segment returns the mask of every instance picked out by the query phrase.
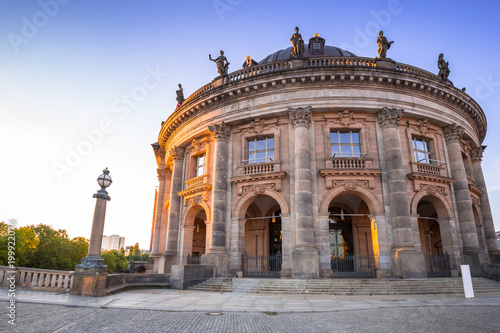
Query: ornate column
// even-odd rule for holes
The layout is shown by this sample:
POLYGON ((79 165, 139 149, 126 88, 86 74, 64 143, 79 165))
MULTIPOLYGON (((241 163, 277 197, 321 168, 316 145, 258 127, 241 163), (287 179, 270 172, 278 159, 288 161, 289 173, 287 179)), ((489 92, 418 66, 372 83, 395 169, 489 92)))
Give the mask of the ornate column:
POLYGON ((425 259, 422 252, 415 247, 413 240, 412 224, 406 182, 406 175, 404 169, 401 147, 399 128, 399 123, 403 110, 399 109, 392 109, 384 107, 383 110, 377 113, 379 123, 382 129, 384 157, 386 164, 388 183, 389 203, 393 236, 393 246, 391 254, 393 273, 394 277, 405 278, 426 278, 426 273, 425 259))
POLYGON ((306 108, 289 108, 290 121, 293 128, 295 155, 294 153, 295 207, 296 240, 294 249, 292 251, 292 278, 319 278, 319 254, 315 244, 313 220, 313 202, 312 185, 311 162, 309 130, 311 123, 311 113, 310 106, 306 108))
POLYGON ((170 201, 168 217, 168 224, 167 237, 166 250, 163 256, 164 258, 164 273, 169 273, 172 265, 178 264, 177 259, 178 230, 179 226, 179 220, 180 218, 179 213, 181 201, 181 197, 177 194, 182 190, 182 177, 184 153, 184 149, 176 146, 175 146, 169 151, 169 155, 173 157, 173 167, 170 194, 170 201))
POLYGON ((228 254, 226 246, 226 223, 227 201, 228 162, 228 144, 230 133, 229 127, 223 121, 208 128, 214 137, 215 145, 215 164, 214 173, 212 219, 212 240, 211 245, 206 254, 202 258, 202 263, 207 264, 212 264, 216 266, 216 272, 217 276, 227 276, 228 272, 228 254))
POLYGON ((478 276, 482 274, 478 254, 479 250, 479 246, 474 218, 472 207, 471 197, 460 145, 460 140, 464 131, 464 129, 456 124, 451 125, 443 128, 444 137, 447 145, 451 174, 454 181, 452 185, 454 190, 456 205, 458 213, 458 219, 462 236, 463 254, 463 262, 471 266, 471 275, 478 276))
POLYGON ((161 150, 155 150, 156 158, 160 160, 159 167, 157 170, 159 185, 156 203, 156 208, 154 226, 152 243, 151 248, 151 253, 150 257, 157 257, 159 254, 160 230, 161 228, 161 219, 163 207, 164 197, 165 184, 166 172, 164 165, 165 161, 165 152, 161 150))
POLYGON ((481 165, 484 150, 487 146, 481 146, 472 150, 472 156, 471 156, 475 181, 477 186, 485 193, 480 199, 480 207, 483 223, 487 247, 491 262, 500 262, 500 251, 496 240, 495 229, 488 196, 487 190, 481 165))

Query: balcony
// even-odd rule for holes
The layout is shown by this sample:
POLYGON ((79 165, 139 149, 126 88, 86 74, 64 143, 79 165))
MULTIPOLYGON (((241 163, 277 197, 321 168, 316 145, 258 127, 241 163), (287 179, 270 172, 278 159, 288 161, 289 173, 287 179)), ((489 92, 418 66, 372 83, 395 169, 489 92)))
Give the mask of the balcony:
POLYGON ((437 176, 446 176, 446 172, 445 168, 446 162, 435 160, 429 159, 433 163, 431 164, 428 163, 410 162, 412 171, 414 173, 420 173, 437 176), (441 173, 445 173, 444 175, 441 173))
POLYGON ((186 189, 188 189, 203 185, 208 184, 208 174, 204 174, 204 175, 199 176, 188 180, 188 181, 185 182, 186 186, 186 189))
POLYGON ((352 156, 354 154, 349 154, 350 156, 346 156, 344 157, 339 154, 334 154, 332 158, 332 169, 362 169, 366 168, 367 153, 360 153, 356 156, 352 156))
POLYGON ((269 160, 269 161, 258 163, 254 163, 248 164, 248 161, 242 161, 242 167, 241 165, 243 175, 253 175, 258 174, 269 173, 277 171, 280 171, 279 164, 280 166, 280 162, 269 160))

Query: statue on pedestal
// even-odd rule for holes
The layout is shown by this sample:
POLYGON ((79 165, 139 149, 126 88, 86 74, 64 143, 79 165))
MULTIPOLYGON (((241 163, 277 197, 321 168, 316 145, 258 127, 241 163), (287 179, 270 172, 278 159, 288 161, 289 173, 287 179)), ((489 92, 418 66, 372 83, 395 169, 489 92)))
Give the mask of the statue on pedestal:
POLYGON ((182 85, 179 82, 178 86, 179 88, 180 89, 176 90, 176 95, 177 95, 176 99, 178 103, 177 107, 180 106, 181 106, 185 99, 184 97, 182 85))
POLYGON ((443 80, 447 80, 450 73, 449 67, 448 64, 450 64, 443 59, 444 56, 442 52, 439 56, 437 65, 439 70, 438 76, 440 76, 443 80))
POLYGON ((390 41, 390 43, 384 35, 383 36, 383 31, 381 31, 379 32, 379 36, 377 39, 377 43, 379 47, 377 53, 378 51, 378 57, 376 58, 386 58, 386 55, 387 51, 394 42, 395 41, 390 41))
POLYGON ((224 55, 224 53, 221 49, 220 54, 220 56, 215 59, 213 59, 211 58, 211 54, 209 54, 209 60, 216 62, 217 68, 219 75, 227 75, 228 71, 228 65, 230 64, 227 60, 227 59, 224 55))
POLYGON ((294 57, 303 57, 304 53, 304 42, 300 33, 299 32, 299 28, 295 26, 295 32, 292 36, 290 40, 292 43, 293 47, 291 52, 291 56, 294 57))

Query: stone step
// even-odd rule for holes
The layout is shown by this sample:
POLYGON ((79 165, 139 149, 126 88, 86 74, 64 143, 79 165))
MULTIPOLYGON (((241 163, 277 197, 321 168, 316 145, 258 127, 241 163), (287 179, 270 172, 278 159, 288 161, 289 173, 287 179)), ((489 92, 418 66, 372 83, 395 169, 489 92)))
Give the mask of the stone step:
MULTIPOLYGON (((332 279, 310 280, 277 279, 255 278, 233 278, 234 293, 271 294, 348 295, 417 295, 440 294, 463 294, 463 287, 461 278, 436 278, 412 280, 390 279, 332 279)), ((478 293, 496 292, 500 292, 500 282, 484 278, 473 278, 474 291, 478 293)), ((220 292, 222 278, 214 278, 192 287, 189 289, 194 290, 220 292)), ((224 283, 224 292, 230 292, 230 284, 224 283)))

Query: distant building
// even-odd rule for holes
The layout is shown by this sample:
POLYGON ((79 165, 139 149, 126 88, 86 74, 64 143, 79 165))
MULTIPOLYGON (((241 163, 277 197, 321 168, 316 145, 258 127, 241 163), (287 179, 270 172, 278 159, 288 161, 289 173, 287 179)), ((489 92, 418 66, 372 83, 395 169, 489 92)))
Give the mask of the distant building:
POLYGON ((118 235, 114 235, 108 236, 104 235, 103 237, 102 244, 102 250, 115 250, 119 251, 121 248, 125 246, 125 237, 121 237, 118 235))

